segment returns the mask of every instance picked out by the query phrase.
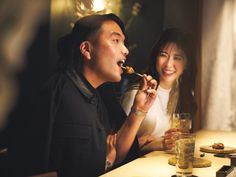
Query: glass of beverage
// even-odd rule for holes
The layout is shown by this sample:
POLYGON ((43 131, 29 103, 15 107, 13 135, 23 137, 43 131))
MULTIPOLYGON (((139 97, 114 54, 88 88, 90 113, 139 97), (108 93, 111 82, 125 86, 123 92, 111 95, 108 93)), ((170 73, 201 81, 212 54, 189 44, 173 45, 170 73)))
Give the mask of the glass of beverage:
POLYGON ((195 147, 195 143, 196 135, 192 133, 187 133, 185 134, 180 134, 177 138, 176 142, 175 143, 175 149, 177 162, 176 165, 176 176, 179 177, 192 177, 193 169, 194 151, 195 147))
MULTIPOLYGON (((179 131, 173 133, 172 138, 173 141, 177 141, 176 140, 179 135, 179 134, 186 133, 190 133, 190 131, 192 127, 192 123, 190 113, 175 113, 172 115, 171 128, 171 129, 176 128, 174 129, 179 129, 179 131)), ((165 150, 167 153, 175 154, 176 153, 175 151, 175 147, 171 148, 173 149, 165 150)))
POLYGON ((190 132, 191 128, 192 128, 192 124, 191 117, 190 113, 174 113, 172 119, 172 123, 171 127, 174 128, 180 129, 182 131, 186 133, 186 132, 190 132))

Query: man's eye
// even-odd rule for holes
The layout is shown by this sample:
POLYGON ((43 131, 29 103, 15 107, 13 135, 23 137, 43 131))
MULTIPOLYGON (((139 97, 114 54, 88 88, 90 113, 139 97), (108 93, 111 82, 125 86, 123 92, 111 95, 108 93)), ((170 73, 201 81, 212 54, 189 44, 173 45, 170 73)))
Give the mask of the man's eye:
POLYGON ((119 43, 119 39, 113 39, 113 42, 118 43, 119 43))

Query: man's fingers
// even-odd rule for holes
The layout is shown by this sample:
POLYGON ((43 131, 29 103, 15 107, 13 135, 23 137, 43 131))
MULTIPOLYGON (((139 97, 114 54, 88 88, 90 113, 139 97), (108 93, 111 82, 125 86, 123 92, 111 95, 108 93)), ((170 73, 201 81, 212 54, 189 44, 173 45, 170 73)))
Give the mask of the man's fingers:
POLYGON ((116 145, 117 135, 118 134, 114 134, 112 137, 112 145, 115 146, 116 145))
POLYGON ((152 78, 152 76, 144 74, 143 77, 142 83, 140 84, 140 88, 138 88, 142 91, 143 91, 149 95, 155 96, 156 94, 157 82, 156 80, 152 78))
POLYGON ((148 89, 151 89, 149 88, 156 90, 157 86, 157 81, 154 79, 152 79, 148 81, 148 89))

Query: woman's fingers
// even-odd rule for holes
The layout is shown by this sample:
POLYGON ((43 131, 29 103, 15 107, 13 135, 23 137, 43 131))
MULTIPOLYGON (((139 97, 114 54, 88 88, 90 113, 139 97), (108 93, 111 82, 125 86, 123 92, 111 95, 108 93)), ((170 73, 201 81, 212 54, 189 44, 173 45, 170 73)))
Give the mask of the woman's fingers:
POLYGON ((175 147, 175 140, 170 138, 171 139, 164 139, 164 145, 165 149, 173 149, 171 148, 175 147))

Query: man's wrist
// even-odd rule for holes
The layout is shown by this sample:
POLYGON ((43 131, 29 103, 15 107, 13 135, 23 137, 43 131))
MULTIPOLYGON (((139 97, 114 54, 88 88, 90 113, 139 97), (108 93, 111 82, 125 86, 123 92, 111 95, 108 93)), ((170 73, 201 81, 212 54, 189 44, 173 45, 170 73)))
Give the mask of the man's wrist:
POLYGON ((146 116, 147 112, 140 110, 132 106, 131 109, 131 113, 133 113, 137 116, 146 116))

